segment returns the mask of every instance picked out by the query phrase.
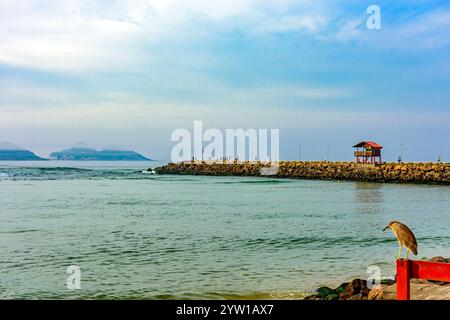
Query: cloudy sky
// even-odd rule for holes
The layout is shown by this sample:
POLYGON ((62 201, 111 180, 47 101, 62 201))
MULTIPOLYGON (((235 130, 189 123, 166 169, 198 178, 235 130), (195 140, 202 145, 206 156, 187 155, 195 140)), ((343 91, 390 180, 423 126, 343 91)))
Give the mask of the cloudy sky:
POLYGON ((281 158, 294 159, 298 157, 298 144, 302 145, 302 159, 323 159, 328 143, 332 160, 350 160, 352 155, 351 146, 360 140, 371 139, 383 144, 386 160, 395 160, 403 143, 406 161, 436 160, 443 142, 445 159, 450 160, 450 5, 449 1, 413 0, 395 1, 335 0, 331 1, 311 0, 83 0, 25 1, 0 0, 0 141, 8 141, 30 149, 43 156, 81 141, 98 148, 111 144, 131 148, 157 159, 168 159, 173 145, 169 136, 175 128, 192 129, 194 120, 202 120, 207 128, 280 128, 281 158), (381 30, 369 30, 366 25, 367 7, 376 3, 381 9, 381 30))

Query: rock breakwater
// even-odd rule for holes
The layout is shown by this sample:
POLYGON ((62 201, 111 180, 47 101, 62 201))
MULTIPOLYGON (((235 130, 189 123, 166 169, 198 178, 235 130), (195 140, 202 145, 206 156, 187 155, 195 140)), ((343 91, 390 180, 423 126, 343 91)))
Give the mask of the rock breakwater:
MULTIPOLYGON (((278 163, 278 170, 270 177, 281 178, 315 179, 361 181, 384 182, 417 183, 438 184, 450 185, 450 163, 387 163, 379 165, 364 164, 360 164, 349 162, 311 162, 289 161, 282 161, 278 163)), ((195 161, 191 162, 173 163, 155 169, 156 173, 161 174, 196 175, 221 176, 265 176, 261 172, 267 171, 268 164, 260 162, 236 162, 232 163, 222 162, 204 162, 195 161)))

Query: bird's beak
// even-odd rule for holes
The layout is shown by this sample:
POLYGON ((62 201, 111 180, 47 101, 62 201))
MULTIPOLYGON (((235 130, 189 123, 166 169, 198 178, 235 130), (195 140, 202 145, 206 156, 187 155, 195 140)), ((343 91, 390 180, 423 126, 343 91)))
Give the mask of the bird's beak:
POLYGON ((390 226, 386 226, 383 230, 384 233, 389 227, 390 226))

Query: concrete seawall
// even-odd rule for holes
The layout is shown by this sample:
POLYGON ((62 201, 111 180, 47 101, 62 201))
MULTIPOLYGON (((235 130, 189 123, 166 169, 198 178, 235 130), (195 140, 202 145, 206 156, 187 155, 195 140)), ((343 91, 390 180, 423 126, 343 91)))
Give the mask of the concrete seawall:
MULTIPOLYGON (((416 183, 437 184, 450 185, 450 163, 403 163, 399 164, 395 163, 388 163, 380 165, 366 165, 349 162, 310 162, 288 161, 280 161, 278 172, 270 177, 281 178, 315 179, 336 180, 387 182, 416 183)), ((259 162, 237 162, 233 163, 215 162, 197 162, 172 163, 154 170, 159 174, 196 175, 221 176, 261 176, 261 169, 269 166, 259 162)))

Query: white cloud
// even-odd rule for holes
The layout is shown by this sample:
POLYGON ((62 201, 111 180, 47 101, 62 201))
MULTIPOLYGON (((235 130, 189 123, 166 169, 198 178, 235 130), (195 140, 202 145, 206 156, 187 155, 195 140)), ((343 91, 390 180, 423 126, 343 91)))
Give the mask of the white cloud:
POLYGON ((335 41, 336 40, 344 42, 362 38, 362 34, 363 32, 360 28, 363 22, 361 19, 351 19, 347 21, 346 21, 332 37, 335 41))
POLYGON ((260 32, 279 32, 300 31, 304 31, 308 32, 312 34, 317 34, 325 28, 327 21, 323 16, 315 15, 310 16, 290 16, 284 17, 277 19, 269 19, 263 22, 260 26, 256 27, 256 30, 260 32))
POLYGON ((148 2, 155 10, 158 15, 167 16, 174 14, 180 16, 179 14, 200 16, 204 16, 213 20, 221 20, 232 17, 241 16, 249 16, 257 14, 262 11, 269 10, 282 11, 288 9, 292 4, 305 3, 314 3, 310 0, 241 0, 237 1, 229 0, 216 0, 212 1, 208 0, 186 0, 182 1, 176 0, 149 0, 148 2))
POLYGON ((250 88, 243 88, 239 89, 233 88, 222 88, 223 92, 217 92, 216 95, 224 97, 225 103, 231 103, 237 106, 265 106, 272 107, 278 105, 283 105, 286 101, 299 104, 308 101, 336 101, 336 99, 344 98, 354 96, 355 92, 347 88, 327 86, 307 86, 303 85, 291 86, 283 86, 271 85, 273 86, 250 88))
POLYGON ((383 22, 381 31, 369 31, 365 29, 364 11, 355 19, 341 11, 346 8, 340 1, 333 3, 315 0, 130 0, 103 2, 84 0, 12 1, 0 0, 0 63, 36 69, 86 74, 100 70, 124 70, 128 72, 137 72, 153 61, 152 45, 163 45, 176 38, 211 36, 216 28, 238 29, 247 33, 295 32, 304 33, 321 40, 345 42, 358 41, 370 45, 389 48, 435 48, 450 44, 450 11, 443 10, 423 13, 406 23, 388 25, 383 22))
MULTIPOLYGON (((298 104, 309 102, 335 102, 340 99, 358 96, 358 92, 352 89, 337 86, 311 85, 270 85, 250 87, 234 87, 215 80, 198 77, 191 86, 185 84, 190 80, 183 81, 181 85, 174 85, 169 88, 176 91, 183 90, 188 96, 193 95, 192 99, 175 99, 177 105, 190 107, 195 101, 199 102, 208 100, 210 107, 224 107, 236 109, 258 106, 263 107, 269 107, 298 104), (197 83, 203 83, 199 89, 197 83)), ((167 96, 156 93, 149 95, 144 92, 134 92, 106 89, 98 89, 88 93, 71 90, 71 87, 58 88, 44 87, 22 83, 9 84, 0 82, 1 89, 0 94, 0 112, 3 107, 14 105, 34 107, 56 106, 61 107, 84 103, 88 101, 93 104, 116 103, 124 106, 151 103, 161 103, 174 100, 167 96)))
POLYGON ((317 33, 323 23, 323 18, 304 16, 285 17, 287 9, 293 4, 310 6, 315 2, 308 0, 214 0, 149 0, 145 1, 131 0, 106 3, 84 0, 55 0, 34 2, 16 1, 0 1, 0 63, 44 70, 72 72, 81 72, 113 69, 138 70, 143 60, 152 59, 145 44, 167 41, 171 37, 187 36, 194 28, 196 35, 209 32, 206 28, 194 27, 199 22, 226 24, 227 19, 244 18, 255 26, 270 31, 304 30, 317 33), (280 18, 271 17, 273 13, 279 13, 280 18))
POLYGON ((338 31, 330 34, 327 39, 333 41, 344 42, 355 41, 375 47, 382 48, 390 50, 395 49, 435 49, 450 45, 450 11, 446 10, 436 10, 422 13, 405 22, 397 23, 394 21, 390 23, 386 23, 382 22, 382 26, 381 30, 368 30, 366 27, 366 20, 361 18, 352 18, 342 21, 338 31))
POLYGON ((432 49, 450 45, 450 11, 446 10, 441 10, 437 11, 433 11, 422 15, 402 26, 398 26, 390 40, 390 45, 400 45, 411 48, 421 48, 432 49))
POLYGON ((22 105, 31 105, 36 106, 42 104, 42 105, 57 104, 64 104, 70 101, 77 99, 77 95, 66 91, 61 90, 19 85, 9 85, 0 83, 1 88, 0 93, 0 110, 3 105, 13 104, 22 105))
POLYGON ((38 130, 43 127, 47 133, 61 131, 61 138, 68 132, 107 133, 125 135, 130 132, 151 131, 167 132, 180 127, 190 127, 194 120, 203 120, 208 127, 225 128, 272 128, 295 129, 349 129, 355 130, 368 126, 361 119, 371 119, 374 128, 407 128, 418 127, 424 128, 432 126, 446 127, 450 120, 450 113, 445 111, 432 113, 426 112, 405 113, 400 111, 370 111, 316 110, 309 108, 288 109, 275 107, 263 108, 253 106, 237 111, 232 108, 212 108, 208 105, 140 104, 131 104, 126 107, 122 104, 108 103, 94 105, 88 104, 67 106, 63 108, 55 107, 32 109, 25 107, 17 106, 3 107, 0 122, 0 135, 13 130, 38 130), (41 120, 36 124, 36 118, 41 120))
POLYGON ((80 13, 80 7, 77 2, 72 2, 72 7, 63 1, 46 2, 39 6, 33 2, 27 2, 27 6, 22 2, 9 3, 3 0, 0 4, 0 63, 45 70, 78 72, 93 71, 110 68, 118 68, 137 69, 134 59, 137 50, 135 45, 142 37, 142 29, 138 25, 123 21, 104 18, 100 14, 92 17, 89 11, 80 13))

